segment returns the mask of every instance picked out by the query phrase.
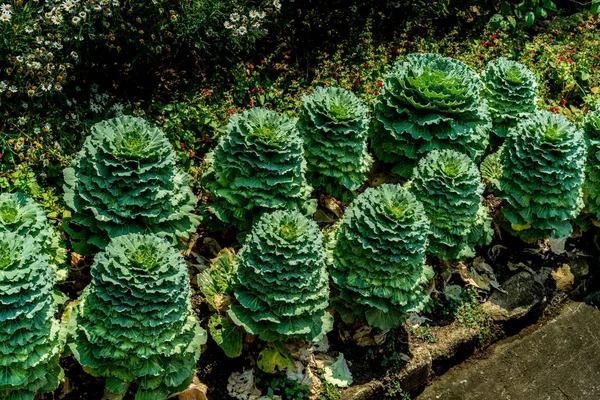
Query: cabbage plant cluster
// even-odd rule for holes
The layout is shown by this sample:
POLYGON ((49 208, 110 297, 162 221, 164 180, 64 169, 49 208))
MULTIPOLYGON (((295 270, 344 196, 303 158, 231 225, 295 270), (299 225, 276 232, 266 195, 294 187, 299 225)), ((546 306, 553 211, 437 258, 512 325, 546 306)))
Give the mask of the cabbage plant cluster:
POLYGON ((413 168, 421 157, 431 150, 453 149, 468 154, 470 158, 477 160, 482 157, 488 144, 491 121, 487 103, 480 95, 483 84, 477 73, 461 61, 434 54, 410 54, 405 61, 398 61, 384 79, 384 91, 375 105, 372 131, 372 146, 376 155, 381 161, 396 164, 395 172, 407 178, 411 176, 413 168))
POLYGON ((308 202, 312 189, 305 180, 306 164, 303 154, 303 141, 293 121, 273 111, 258 108, 254 108, 232 116, 226 128, 226 135, 222 137, 213 153, 209 154, 208 159, 213 161, 203 179, 205 185, 215 198, 212 210, 221 221, 232 224, 243 231, 250 229, 253 219, 264 212, 279 209, 295 209, 307 211, 308 202))
POLYGON ((586 174, 585 178, 584 189, 586 204, 590 212, 595 214, 596 218, 600 219, 600 111, 594 110, 588 113, 584 126, 585 130, 585 138, 587 145, 587 151, 586 174))
POLYGON ((271 341, 285 340, 289 338, 298 338, 310 341, 319 340, 333 328, 333 320, 331 315, 325 311, 329 303, 329 277, 326 270, 323 237, 315 222, 307 218, 297 211, 275 211, 263 215, 254 226, 245 245, 234 260, 237 278, 235 296, 239 303, 231 306, 228 313, 234 322, 264 340, 271 341))
POLYGON ((510 130, 500 154, 501 176, 499 180, 501 195, 507 202, 502 211, 508 222, 505 228, 528 242, 549 237, 559 238, 570 235, 572 231, 571 220, 577 216, 583 207, 582 185, 584 180, 586 149, 583 132, 561 115, 545 111, 541 111, 523 120, 510 130))
POLYGON ((490 62, 482 73, 482 78, 485 85, 484 96, 487 98, 493 125, 493 131, 501 138, 506 137, 508 128, 515 126, 519 120, 536 111, 536 92, 538 85, 535 75, 523 65, 517 62, 501 57, 490 62))
POLYGON ((0 232, 13 232, 21 236, 30 235, 40 245, 42 253, 48 255, 48 261, 56 271, 57 281, 62 281, 66 279, 68 275, 68 267, 66 263, 67 257, 67 253, 60 237, 60 233, 50 225, 44 212, 34 199, 28 195, 21 193, 2 193, 0 196, 0 232))
POLYGON ((187 237, 194 232, 200 220, 193 213, 197 199, 189 188, 190 176, 175 167, 175 153, 163 132, 158 128, 137 117, 124 116, 103 121, 94 125, 91 133, 69 168, 64 170, 65 186, 65 202, 75 213, 65 228, 71 236, 73 248, 79 253, 88 254, 97 248, 102 249, 106 247, 110 239, 128 233, 155 233, 170 240, 173 244, 178 243, 181 237, 187 237))
POLYGON ((297 126, 303 137, 307 164, 307 179, 314 186, 323 187, 326 192, 341 200, 349 200, 353 198, 352 192, 360 187, 366 181, 366 174, 371 170, 372 160, 367 148, 367 137, 369 122, 367 115, 368 109, 354 94, 344 89, 318 87, 311 96, 304 96, 297 126))
POLYGON ((493 236, 491 221, 487 207, 482 202, 482 197, 485 187, 481 180, 481 176, 476 164, 464 154, 451 150, 435 151, 429 153, 420 161, 414 171, 411 189, 416 196, 422 203, 430 223, 430 232, 428 252, 444 260, 461 259, 475 256, 474 245, 486 245, 490 243, 493 236))
POLYGON ((0 235, 0 384, 0 398, 10 400, 33 400, 37 392, 52 392, 57 388, 64 375, 63 371, 59 364, 59 359, 64 343, 65 335, 59 323, 54 317, 57 308, 53 296, 53 286, 56 280, 55 272, 48 262, 48 256, 43 253, 39 242, 33 236, 22 236, 17 233, 2 231, 0 235))
POLYGON ((154 235, 128 234, 113 239, 103 252, 98 254, 92 267, 92 282, 83 292, 71 318, 70 329, 72 340, 70 347, 79 363, 92 375, 106 378, 106 389, 115 394, 123 394, 131 382, 139 384, 135 399, 165 399, 171 394, 185 390, 191 382, 200 353, 200 345, 206 342, 206 333, 200 326, 191 307, 191 292, 186 264, 181 254, 167 241, 154 235))
POLYGON ((389 329, 400 325, 407 316, 407 312, 420 312, 429 298, 422 286, 433 277, 433 269, 424 263, 430 226, 423 206, 412 193, 398 185, 385 184, 375 188, 366 189, 348 208, 342 222, 328 239, 328 261, 334 284, 340 291, 340 297, 353 308, 360 310, 361 317, 371 326, 383 329, 389 329))

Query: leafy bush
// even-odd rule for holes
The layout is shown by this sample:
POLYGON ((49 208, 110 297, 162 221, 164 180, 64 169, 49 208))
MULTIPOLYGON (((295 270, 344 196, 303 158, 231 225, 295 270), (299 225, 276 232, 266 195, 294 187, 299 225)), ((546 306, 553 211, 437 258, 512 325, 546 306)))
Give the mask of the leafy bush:
POLYGON ((206 332, 201 328, 191 307, 191 291, 186 263, 180 253, 165 240, 153 235, 128 234, 113 239, 104 252, 98 254, 92 267, 92 282, 84 291, 73 311, 70 323, 71 341, 69 345, 76 358, 92 376, 106 377, 106 389, 115 394, 124 394, 132 381, 139 385, 135 399, 165 399, 170 394, 186 390, 195 372, 195 366, 200 354, 200 345, 206 342, 206 332))
POLYGON ((487 98, 493 125, 493 130, 501 139, 506 136, 508 128, 515 126, 519 120, 536 111, 536 90, 538 85, 535 75, 522 64, 501 57, 488 64, 482 75, 485 86, 484 97, 487 98))
POLYGON ((52 289, 56 279, 54 269, 49 265, 47 256, 43 254, 39 243, 32 236, 23 236, 13 232, 0 232, 0 324, 2 328, 0 332, 0 365, 2 372, 0 376, 0 398, 5 399, 14 399, 33 400, 37 392, 51 392, 57 388, 64 375, 63 371, 59 364, 60 353, 64 345, 64 333, 54 315, 56 308, 52 289))
POLYGON ((328 261, 333 282, 340 291, 340 297, 354 309, 359 311, 359 315, 371 326, 383 329, 389 329, 401 324, 409 312, 420 312, 429 298, 420 286, 433 278, 433 269, 424 263, 430 225, 422 205, 411 192, 397 185, 384 184, 378 187, 368 189, 358 197, 347 209, 343 220, 331 234, 328 239, 328 261))
POLYGON ((481 176, 476 164, 464 154, 451 150, 438 151, 434 150, 421 159, 414 171, 411 189, 416 196, 422 203, 430 223, 430 231, 428 252, 444 260, 472 257, 476 254, 473 246, 490 244, 493 234, 488 209, 482 203, 482 195, 485 187, 481 180, 481 176))
POLYGON ((187 237, 194 232, 200 219, 192 213, 197 200, 189 187, 190 177, 175 167, 175 154, 162 131, 139 118, 124 116, 101 122, 93 126, 91 135, 87 138, 82 149, 64 172, 65 203, 76 213, 65 228, 71 235, 73 248, 80 253, 89 253, 94 247, 104 249, 111 238, 128 233, 154 233, 169 239, 171 243, 177 243, 182 236, 187 237))
POLYGON ((245 245, 234 260, 237 276, 235 295, 240 304, 232 304, 228 313, 235 323, 243 327, 249 332, 267 341, 285 340, 294 337, 310 341, 319 340, 333 328, 333 317, 325 311, 329 303, 329 277, 326 270, 323 237, 315 222, 295 211, 276 211, 263 215, 253 227, 245 245))
POLYGON ((318 87, 311 96, 304 96, 297 126, 304 139, 305 147, 305 156, 307 163, 307 179, 315 186, 323 186, 326 192, 341 199, 349 199, 353 197, 351 192, 359 188, 364 182, 372 164, 372 159, 368 152, 366 141, 369 121, 367 117, 368 109, 353 93, 341 88, 328 88, 318 87))
POLYGON ((479 96, 483 85, 477 73, 461 61, 434 54, 408 54, 406 61, 398 61, 386 76, 384 82, 384 91, 375 105, 372 132, 372 146, 375 153, 381 161, 398 164, 394 172, 409 178, 418 159, 431 150, 438 149, 452 149, 466 153, 474 160, 478 160, 483 154, 488 143, 488 135, 491 125, 487 102, 479 96))
POLYGON ((584 126, 585 134, 585 138, 587 146, 587 156, 585 180, 583 186, 586 205, 591 213, 595 214, 596 218, 600 219, 600 111, 594 110, 588 113, 584 126))
POLYGON ((50 264, 54 268, 59 282, 64 280, 68 277, 67 253, 62 242, 60 235, 49 223, 47 218, 44 212, 34 200, 30 196, 20 193, 2 193, 0 196, 0 232, 3 231, 13 232, 21 236, 30 235, 40 245, 42 253, 48 255, 50 264))
POLYGON ((509 130, 505 145, 501 148, 500 161, 502 168, 502 175, 499 180, 502 196, 507 202, 502 211, 508 222, 505 227, 512 233, 527 241, 533 241, 547 237, 559 238, 569 236, 572 231, 571 220, 577 216, 583 207, 582 185, 584 178, 586 148, 582 131, 578 129, 563 116, 544 111, 540 111, 519 123, 516 127, 509 130))
POLYGON ((303 156, 303 142, 293 122, 275 112, 259 108, 254 108, 242 113, 233 115, 226 129, 226 136, 222 137, 213 153, 208 156, 210 166, 203 178, 204 185, 216 199, 211 209, 221 221, 232 224, 242 230, 249 230, 253 218, 266 211, 277 209, 298 209, 308 213, 310 206, 308 199, 312 190, 305 180, 306 162, 303 156))

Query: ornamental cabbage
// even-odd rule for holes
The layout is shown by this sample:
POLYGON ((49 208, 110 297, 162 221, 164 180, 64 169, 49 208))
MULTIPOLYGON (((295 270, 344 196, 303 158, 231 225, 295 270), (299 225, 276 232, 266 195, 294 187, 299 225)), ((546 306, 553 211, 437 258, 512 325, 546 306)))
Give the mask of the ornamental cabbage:
POLYGON ((585 123, 585 137, 588 148, 584 189, 584 194, 587 206, 590 212, 595 214, 596 218, 600 219, 600 111, 594 110, 588 113, 585 123))
POLYGON ((435 54, 409 54, 406 61, 398 61, 384 80, 384 91, 375 105, 373 123, 371 130, 372 146, 376 155, 381 161, 397 164, 393 171, 409 179, 418 160, 427 152, 437 149, 452 149, 465 153, 472 159, 477 160, 482 157, 487 147, 491 125, 487 103, 480 95, 483 84, 475 71, 459 60, 448 58, 435 54))
POLYGON ((312 341, 318 341, 333 328, 333 317, 325 311, 329 303, 329 277, 326 270, 323 237, 315 222, 307 218, 297 211, 275 211, 263 215, 253 227, 245 245, 234 260, 237 277, 235 296, 240 304, 231 304, 228 314, 237 325, 267 341, 285 340, 292 337, 312 341))
POLYGON ((424 263, 430 226, 422 204, 412 193, 398 185, 385 184, 375 188, 370 188, 360 195, 347 209, 344 218, 328 237, 328 263, 334 284, 340 291, 340 298, 360 313, 361 318, 366 320, 368 325, 382 329, 390 329, 401 324, 410 312, 418 312, 422 310, 429 298, 421 286, 433 277, 433 269, 424 263))
POLYGON ((352 192, 360 187, 365 181, 372 164, 372 159, 368 152, 367 145, 367 136, 369 120, 367 117, 368 109, 352 92, 339 88, 328 88, 318 87, 311 96, 304 96, 302 107, 300 111, 297 126, 304 139, 305 155, 307 163, 307 180, 315 186, 324 187, 325 191, 338 199, 347 200, 354 198, 352 192))
POLYGON ((37 392, 53 392, 57 387, 65 374, 59 364, 60 354, 64 346, 65 333, 53 315, 57 310, 52 290, 56 280, 55 272, 48 262, 48 256, 43 253, 39 242, 33 236, 21 236, 16 232, 0 232, 0 376, 0 398, 12 400, 33 400, 37 392))
POLYGON ((221 221, 232 224, 243 231, 248 230, 251 226, 253 218, 264 212, 279 209, 296 209, 310 213, 308 200, 312 190, 305 180, 306 162, 303 155, 303 142, 293 122, 273 111, 258 108, 254 108, 232 116, 226 128, 226 135, 221 138, 214 152, 207 157, 211 165, 203 178, 204 185, 216 199, 211 209, 221 221))
POLYGON ((411 189, 416 196, 423 204, 426 214, 430 221, 430 231, 428 252, 444 260, 460 259, 475 256, 474 245, 486 245, 490 243, 493 235, 489 213, 487 208, 482 202, 482 196, 485 186, 481 180, 481 176, 476 164, 464 154, 451 150, 433 151, 419 161, 414 171, 411 189))
POLYGON ((191 307, 191 292, 186 263, 180 253, 166 240, 153 235, 127 234, 113 239, 102 253, 96 256, 92 269, 92 282, 84 291, 73 311, 70 323, 71 340, 70 347, 79 363, 92 375, 106 378, 106 389, 117 395, 125 393, 130 383, 137 382, 138 388, 135 399, 165 399, 171 394, 185 390, 191 382, 200 353, 200 345, 206 342, 206 332, 201 328, 191 307))
POLYGON ((124 116, 103 121, 94 125, 91 134, 86 140, 82 149, 64 172, 65 183, 64 187, 66 204, 76 213, 65 227, 71 237, 74 250, 83 254, 88 254, 97 248, 102 249, 106 247, 110 239, 128 233, 154 233, 169 240, 173 244, 178 243, 181 237, 187 237, 194 232, 200 220, 193 213, 197 199, 189 188, 190 176, 175 167, 175 154, 169 142, 161 130, 140 118, 124 116))
POLYGON ((36 202, 30 196, 20 193, 2 193, 0 196, 0 232, 6 231, 15 233, 21 236, 30 235, 40 245, 42 253, 49 257, 48 261, 55 270, 57 275, 57 280, 62 281, 66 279, 68 275, 67 254, 60 237, 60 233, 50 225, 44 212, 36 202))
POLYGON ((536 111, 536 91, 538 84, 535 75, 522 64, 502 57, 490 62, 482 73, 482 77, 485 87, 483 95, 487 98, 493 125, 493 131, 501 138, 506 137, 508 128, 515 126, 519 120, 536 111))
POLYGON ((533 241, 549 237, 558 238, 569 236, 572 231, 571 220, 577 216, 583 207, 582 183, 584 179, 586 148, 582 131, 578 129, 563 116, 545 111, 541 111, 523 120, 514 128, 510 129, 505 144, 500 151, 501 176, 499 180, 501 195, 507 202, 502 211, 507 221, 504 226, 510 232, 526 241, 533 241))

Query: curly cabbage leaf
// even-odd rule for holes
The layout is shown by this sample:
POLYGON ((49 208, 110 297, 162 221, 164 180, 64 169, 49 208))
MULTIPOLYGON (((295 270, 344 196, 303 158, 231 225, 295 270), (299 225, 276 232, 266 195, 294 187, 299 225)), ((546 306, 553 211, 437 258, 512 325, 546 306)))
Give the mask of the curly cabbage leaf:
POLYGON ((600 219, 600 111, 594 110, 588 113, 584 124, 585 138, 587 145, 587 157, 585 178, 584 187, 585 202, 590 212, 594 214, 597 219, 600 219))
POLYGON ((414 171, 411 189, 416 196, 422 203, 430 223, 430 231, 428 253, 436 256, 443 260, 450 260, 461 259, 475 256, 474 245, 486 245, 491 242, 493 235, 489 213, 487 208, 482 202, 482 196, 485 186, 481 180, 481 176, 476 164, 464 154, 451 150, 434 150, 421 159, 414 171))
POLYGON ((53 294, 53 289, 56 279, 55 271, 48 262, 48 256, 43 253, 40 243, 32 236, 22 236, 17 233, 2 231, 0 237, 0 399, 33 400, 37 392, 50 392, 55 391, 65 374, 59 364, 60 354, 64 346, 65 333, 60 324, 54 317, 57 308, 53 294))
POLYGON ((44 212, 34 199, 28 195, 20 193, 2 193, 0 196, 0 232, 13 232, 21 236, 30 235, 40 244, 42 253, 49 257, 48 261, 56 271, 57 279, 59 282, 65 280, 69 273, 69 268, 67 264, 67 253, 60 237, 60 233, 51 226, 44 212))
POLYGON ((309 97, 304 95, 297 126, 304 139, 305 156, 307 163, 307 179, 314 186, 323 187, 326 192, 344 201, 351 200, 354 196, 352 192, 359 188, 366 180, 366 176, 372 165, 372 160, 367 148, 367 137, 369 121, 367 115, 368 109, 352 92, 339 88, 330 88, 318 87, 309 97))
POLYGON ((500 155, 500 161, 502 172, 499 180, 501 195, 508 203, 501 209, 506 220, 504 226, 508 231, 526 241, 531 242, 549 237, 558 238, 570 236, 572 229, 571 220, 576 217, 584 206, 582 187, 584 178, 586 155, 586 148, 583 132, 561 115, 545 111, 541 111, 519 122, 516 127, 510 129, 500 155))
POLYGON ((236 324, 241 326, 249 333, 258 335, 264 341, 274 341, 298 338, 310 341, 318 341, 333 328, 333 317, 325 311, 329 303, 329 277, 326 270, 322 235, 314 221, 308 219, 297 211, 275 211, 263 215, 253 227, 245 245, 234 260, 237 276, 235 295, 239 303, 231 305, 228 314, 236 324))
POLYGON ((483 155, 488 144, 491 121, 487 103, 480 95, 483 84, 475 71, 459 60, 443 57, 437 54, 408 54, 406 61, 398 61, 384 79, 384 91, 379 97, 374 109, 371 130, 372 147, 377 157, 384 162, 397 164, 394 171, 400 175, 409 178, 416 163, 426 153, 432 150, 453 149, 464 153, 474 160, 479 160, 483 155))
POLYGON ((273 111, 260 108, 254 108, 232 116, 226 128, 226 135, 222 137, 214 151, 207 156, 209 168, 202 178, 204 185, 216 199, 211 209, 220 220, 236 227, 242 231, 250 229, 253 219, 259 217, 262 213, 278 209, 295 209, 311 214, 313 206, 309 199, 312 189, 305 180, 306 162, 303 155, 303 142, 293 122, 273 111))
POLYGON ((200 219, 192 213, 198 200, 189 188, 190 176, 175 167, 175 153, 163 132, 158 128, 149 124, 141 118, 122 116, 97 123, 69 168, 64 170, 64 180, 65 201, 75 214, 65 227, 72 239, 73 248, 79 253, 86 254, 106 247, 111 238, 130 233, 153 233, 168 239, 173 244, 179 243, 181 237, 188 237, 195 231, 200 219))
POLYGON ((412 193, 398 185, 385 184, 375 188, 366 189, 347 209, 344 218, 328 237, 327 245, 329 270, 335 286, 340 290, 340 298, 348 304, 353 310, 360 311, 364 320, 371 326, 386 330, 400 325, 408 316, 409 312, 421 312, 429 297, 423 290, 423 285, 433 277, 433 270, 425 262, 430 224, 422 204, 412 193))
POLYGON ((206 332, 201 328, 191 307, 191 292, 186 264, 182 256, 167 240, 154 235, 128 234, 113 239, 102 253, 98 254, 92 267, 92 282, 84 291, 70 321, 71 341, 69 345, 78 362, 92 375, 106 378, 107 389, 116 394, 124 393, 131 382, 138 384, 136 400, 151 398, 164 399, 170 395, 185 390, 191 382, 200 353, 200 346, 206 342, 206 332))
POLYGON ((488 101, 493 126, 492 130, 501 138, 506 137, 509 128, 515 126, 518 122, 536 111, 536 92, 538 85, 535 75, 523 65, 517 62, 501 57, 490 62, 482 73, 482 77, 485 87, 483 95, 488 101))

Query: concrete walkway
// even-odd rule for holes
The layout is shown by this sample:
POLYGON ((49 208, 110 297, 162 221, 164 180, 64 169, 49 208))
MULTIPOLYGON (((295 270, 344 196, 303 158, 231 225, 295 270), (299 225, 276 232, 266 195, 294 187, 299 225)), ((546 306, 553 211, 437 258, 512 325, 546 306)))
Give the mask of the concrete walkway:
POLYGON ((492 347, 484 359, 472 359, 454 368, 435 380, 417 399, 424 400, 600 400, 600 309, 581 303, 569 303, 559 315, 538 329, 521 337, 511 338, 492 347))

